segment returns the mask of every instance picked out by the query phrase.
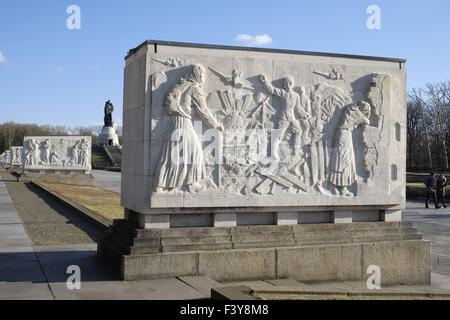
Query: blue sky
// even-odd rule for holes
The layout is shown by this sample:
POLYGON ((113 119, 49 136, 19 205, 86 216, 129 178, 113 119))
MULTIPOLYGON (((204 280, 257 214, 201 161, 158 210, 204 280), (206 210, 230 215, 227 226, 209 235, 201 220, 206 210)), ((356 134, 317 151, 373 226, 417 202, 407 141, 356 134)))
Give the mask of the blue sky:
POLYGON ((238 34, 266 35, 273 40, 261 47, 407 58, 408 88, 419 87, 425 83, 450 79, 450 64, 448 60, 450 49, 449 33, 450 29, 450 2, 434 0, 425 1, 345 0, 272 1, 232 0, 185 1, 93 0, 0 0, 0 123, 11 120, 16 122, 76 126, 86 126, 102 123, 104 101, 110 98, 116 107, 114 118, 116 122, 121 123, 124 57, 128 50, 148 39, 229 45, 244 45, 236 40, 238 34), (67 7, 74 4, 81 8, 81 30, 70 30, 66 28, 67 7), (381 30, 370 30, 365 26, 368 15, 365 11, 369 5, 378 5, 381 10, 381 30))

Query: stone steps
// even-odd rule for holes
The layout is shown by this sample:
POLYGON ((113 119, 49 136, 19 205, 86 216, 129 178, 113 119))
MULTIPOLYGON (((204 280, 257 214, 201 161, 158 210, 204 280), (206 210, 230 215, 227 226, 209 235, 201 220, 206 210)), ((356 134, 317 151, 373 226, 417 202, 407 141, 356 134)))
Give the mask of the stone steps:
POLYGON ((218 228, 201 227, 161 229, 136 229, 134 225, 124 220, 115 220, 113 225, 108 235, 110 240, 122 254, 149 254, 169 252, 182 252, 262 248, 313 245, 340 244, 366 242, 412 240, 418 240, 423 238, 409 222, 358 223, 342 225, 331 224, 323 225, 266 226, 253 226, 218 228))

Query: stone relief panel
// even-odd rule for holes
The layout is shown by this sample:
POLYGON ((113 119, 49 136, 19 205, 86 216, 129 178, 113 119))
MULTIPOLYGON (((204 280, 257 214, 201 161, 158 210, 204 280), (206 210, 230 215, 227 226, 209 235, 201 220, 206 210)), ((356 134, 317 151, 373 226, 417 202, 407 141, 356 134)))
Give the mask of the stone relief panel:
POLYGON ((10 164, 13 165, 19 166, 22 165, 22 151, 23 147, 21 146, 14 146, 10 148, 11 154, 11 160, 10 164))
MULTIPOLYGON (((362 161, 368 177, 373 178, 378 157, 377 153, 384 121, 375 97, 382 89, 377 84, 375 75, 362 95, 367 99, 353 100, 352 93, 344 86, 335 86, 328 83, 307 84, 294 80, 295 75, 288 74, 277 79, 270 79, 264 74, 246 74, 234 67, 227 72, 217 67, 198 63, 171 70, 179 77, 168 76, 169 72, 158 72, 152 75, 153 90, 165 88, 163 105, 158 106, 161 117, 165 119, 164 131, 157 134, 160 145, 159 150, 152 146, 152 152, 158 152, 153 191, 157 194, 171 193, 192 195, 213 193, 226 196, 239 195, 245 196, 290 194, 311 195, 320 195, 332 197, 357 197, 358 183, 369 183, 358 176, 356 153, 364 155, 362 161), (210 92, 204 90, 212 80, 217 82, 221 88, 210 92)), ((338 67, 332 67, 327 79, 344 80, 342 72, 338 67)), ((156 128, 152 122, 152 131, 156 128)))
POLYGON ((91 137, 87 136, 49 136, 45 137, 25 137, 24 141, 22 161, 25 169, 32 170, 44 170, 48 169, 55 170, 78 170, 89 171, 91 168, 91 137))
POLYGON ((1 154, 0 159, 2 163, 6 164, 10 164, 12 155, 10 150, 9 150, 5 151, 5 152, 1 154))

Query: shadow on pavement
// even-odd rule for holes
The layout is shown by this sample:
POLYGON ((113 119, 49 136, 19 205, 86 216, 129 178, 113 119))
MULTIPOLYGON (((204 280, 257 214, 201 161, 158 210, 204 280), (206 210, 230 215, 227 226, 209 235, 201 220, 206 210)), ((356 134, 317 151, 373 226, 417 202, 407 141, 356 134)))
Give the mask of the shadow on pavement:
POLYGON ((32 192, 36 195, 56 213, 62 216, 67 219, 66 224, 71 224, 75 226, 85 233, 90 239, 96 242, 104 235, 104 231, 86 218, 82 216, 71 207, 64 203, 57 200, 53 197, 38 187, 30 183, 26 183, 25 185, 28 190, 32 192))
POLYGON ((0 179, 0 182, 18 182, 16 180, 4 179, 0 179))
POLYGON ((48 251, 22 252, 0 253, 0 282, 7 282, 58 283, 66 283, 69 277, 74 274, 74 270, 68 272, 68 267, 71 266, 79 267, 81 279, 81 282, 106 281, 112 281, 119 280, 98 258, 95 251, 90 250, 88 251, 48 251))

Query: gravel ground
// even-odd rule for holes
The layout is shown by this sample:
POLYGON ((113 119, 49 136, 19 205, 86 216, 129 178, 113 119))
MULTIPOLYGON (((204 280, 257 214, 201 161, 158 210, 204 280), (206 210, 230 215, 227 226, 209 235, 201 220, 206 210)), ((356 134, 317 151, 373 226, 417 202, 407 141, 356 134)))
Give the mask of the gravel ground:
POLYGON ((37 187, 30 184, 25 184, 21 182, 14 182, 16 179, 7 172, 2 170, 1 174, 9 193, 27 234, 34 246, 66 245, 67 244, 87 244, 96 242, 103 232, 94 225, 64 205, 58 202, 37 187))

